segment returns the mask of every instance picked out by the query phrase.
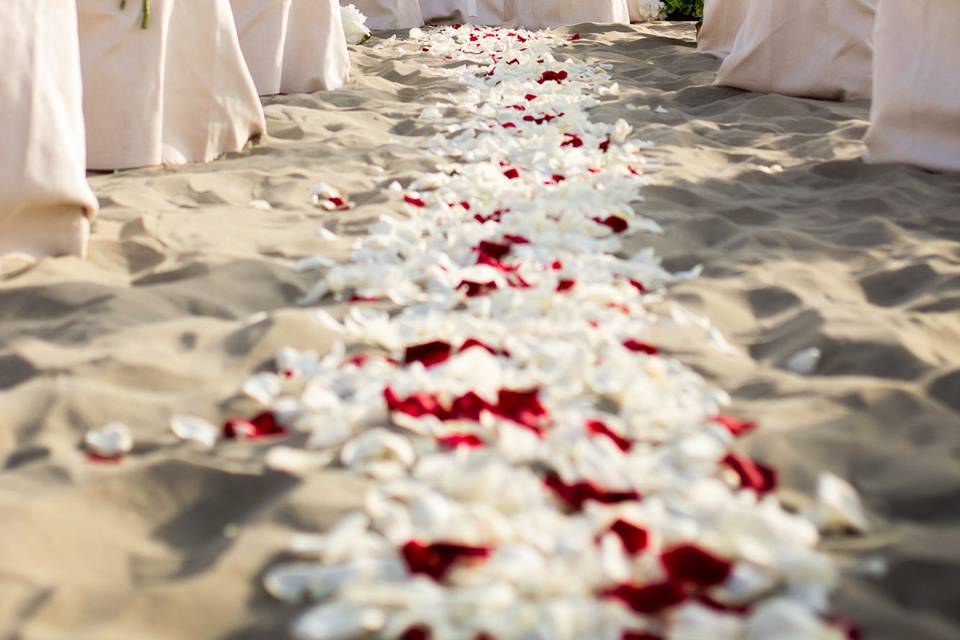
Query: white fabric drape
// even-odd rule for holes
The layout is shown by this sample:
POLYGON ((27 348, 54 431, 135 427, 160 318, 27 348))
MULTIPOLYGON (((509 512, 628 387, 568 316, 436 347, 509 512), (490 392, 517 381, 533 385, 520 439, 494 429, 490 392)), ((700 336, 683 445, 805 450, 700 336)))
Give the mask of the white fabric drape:
POLYGON ((957 69, 960 57, 960 0, 879 0, 875 33, 874 86, 870 128, 866 136, 867 162, 904 162, 935 170, 960 171, 960 74, 957 69))
POLYGON ((78 0, 80 45, 84 87, 84 112, 87 124, 88 168, 108 170, 166 164, 210 161, 227 152, 241 150, 249 140, 265 131, 263 110, 240 50, 229 0, 152 0, 152 19, 147 29, 141 28, 140 1, 130 0, 122 10, 116 0, 78 0))
POLYGON ((349 78, 350 63, 338 0, 231 0, 242 51, 260 96, 281 93, 306 93, 340 88, 349 78))
POLYGON ((580 0, 512 0, 516 13, 516 24, 528 28, 551 28, 582 23, 605 23, 630 24, 630 15, 626 0, 591 0, 587 2, 580 0))
POLYGON ((743 25, 736 38, 733 49, 720 68, 716 84, 760 92, 779 93, 803 97, 838 100, 870 97, 871 90, 872 48, 871 44, 876 0, 759 0, 749 3, 743 25))
POLYGON ((502 25, 534 29, 558 27, 582 23, 607 23, 630 24, 630 15, 627 0, 524 0, 421 0, 423 18, 428 21, 443 20, 489 25, 502 25))
POLYGON ((7 0, 3 6, 3 18, 0 22, 0 57, 5 67, 0 77, 0 103, 3 107, 0 133, 0 255, 17 252, 42 257, 70 254, 85 255, 91 221, 97 210, 97 202, 85 179, 85 148, 81 81, 75 5, 61 0, 7 0))
POLYGON ((422 26, 424 22, 419 0, 340 0, 340 5, 354 4, 367 18, 366 27, 372 30, 390 30, 403 29, 422 26))
POLYGON ((698 50, 716 57, 722 60, 726 58, 732 50, 738 33, 745 19, 750 0, 705 0, 704 9, 703 25, 698 35, 698 50))

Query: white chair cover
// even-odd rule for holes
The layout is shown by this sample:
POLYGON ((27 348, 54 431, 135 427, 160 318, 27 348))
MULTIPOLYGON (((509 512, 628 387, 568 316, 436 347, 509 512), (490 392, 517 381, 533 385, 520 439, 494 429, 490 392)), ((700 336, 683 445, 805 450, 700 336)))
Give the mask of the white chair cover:
POLYGON ((274 95, 280 93, 306 93, 340 88, 349 78, 350 63, 338 0, 231 0, 241 47, 255 84, 260 95, 274 95))
POLYGON ((875 33, 874 88, 870 128, 866 136, 867 162, 904 162, 935 170, 960 171, 960 73, 956 70, 960 59, 960 0, 879 0, 875 33))
POLYGON ((738 33, 744 21, 750 0, 705 0, 703 24, 698 35, 698 50, 723 60, 727 57, 732 50, 738 33))
POLYGON ((141 28, 141 1, 129 0, 122 11, 117 0, 78 0, 80 41, 84 88, 84 112, 86 116, 88 168, 103 170, 209 161, 227 152, 241 150, 247 142, 265 131, 264 113, 241 53, 229 0, 152 0, 152 19, 147 29, 141 28))
POLYGON ((503 25, 534 29, 558 27, 588 22, 630 24, 630 14, 626 0, 511 0, 421 0, 423 18, 428 21, 444 20, 489 25, 503 25))
POLYGON ((3 18, 0 22, 0 56, 5 68, 0 77, 0 103, 4 111, 0 126, 0 253, 25 253, 39 258, 66 254, 85 255, 91 221, 97 210, 97 202, 85 178, 85 152, 81 81, 75 4, 59 0, 7 0, 3 6, 3 18))
POLYGON ((733 50, 720 67, 716 84, 759 92, 778 93, 803 97, 840 100, 870 97, 871 87, 872 50, 871 46, 876 0, 762 0, 749 3, 744 23, 736 38, 733 50))
POLYGON ((436 22, 440 21, 493 26, 506 25, 514 20, 517 13, 514 6, 516 0, 421 0, 421 7, 424 20, 430 22, 436 22))
POLYGON ((582 23, 605 23, 630 24, 630 15, 626 0, 591 0, 587 2, 583 0, 507 0, 507 4, 512 6, 512 22, 517 26, 531 29, 560 27, 582 23))
POLYGON ((420 6, 420 0, 340 0, 340 4, 345 6, 351 4, 355 5, 367 18, 366 27, 374 31, 403 29, 422 26, 424 21, 420 6))

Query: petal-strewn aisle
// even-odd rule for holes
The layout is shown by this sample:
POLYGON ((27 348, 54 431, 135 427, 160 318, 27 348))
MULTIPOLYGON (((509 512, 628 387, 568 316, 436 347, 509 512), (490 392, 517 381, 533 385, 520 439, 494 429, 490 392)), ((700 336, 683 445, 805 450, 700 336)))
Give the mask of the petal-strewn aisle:
MULTIPOLYGON (((355 303, 342 322, 321 310, 318 320, 336 336, 332 353, 282 351, 274 374, 259 374, 244 389, 272 411, 272 419, 245 426, 256 439, 292 428, 306 435, 308 451, 275 448, 267 459, 277 469, 307 473, 334 460, 374 479, 363 509, 347 515, 324 535, 297 537, 291 550, 310 559, 270 569, 264 582, 275 598, 322 601, 293 627, 297 638, 346 639, 371 631, 387 638, 664 638, 668 637, 843 638, 847 632, 826 620, 838 569, 821 550, 816 525, 863 530, 868 526, 851 489, 835 476, 822 479, 821 503, 794 514, 776 500, 777 472, 735 452, 734 441, 755 427, 721 414, 725 396, 651 344, 652 329, 677 323, 678 314, 664 314, 664 286, 682 278, 663 271, 652 251, 624 252, 621 238, 660 231, 656 223, 633 212, 651 160, 624 120, 609 125, 590 120, 599 97, 620 91, 604 69, 565 56, 566 42, 550 34, 454 26, 410 33, 416 51, 461 63, 444 72, 468 88, 456 101, 475 117, 451 120, 427 145, 449 161, 405 187, 390 187, 408 205, 407 219, 381 218, 344 264, 305 260, 328 269, 304 302, 333 299, 355 303), (375 308, 381 300, 401 306, 397 314, 375 308)), ((423 121, 444 120, 445 104, 424 108, 423 121)), ((701 340, 729 348, 706 324, 701 340)), ((343 204, 342 195, 320 187, 319 197, 343 204)))
MULTIPOLYGON (((427 368, 392 366, 381 357, 347 369, 347 381, 393 383, 397 399, 421 390, 456 393, 445 385, 460 362, 499 365, 506 389, 529 390, 531 370, 545 376, 539 401, 555 424, 541 444, 532 431, 543 417, 529 396, 488 397, 490 423, 429 420, 428 426, 451 430, 444 446, 489 442, 486 453, 502 452, 496 431, 518 436, 517 452, 539 451, 573 434, 582 454, 604 447, 604 460, 619 460, 631 426, 617 419, 617 405, 570 405, 578 385, 604 382, 592 360, 557 382, 582 353, 581 339, 594 339, 605 355, 646 374, 660 366, 665 390, 686 379, 697 393, 677 409, 707 413, 701 392, 717 386, 732 393, 736 413, 762 424, 735 447, 780 471, 781 496, 793 503, 795 488, 811 496, 824 469, 855 484, 871 511, 867 535, 829 535, 824 545, 843 566, 836 609, 863 624, 868 639, 957 638, 958 548, 954 505, 960 486, 956 303, 960 296, 960 240, 955 222, 959 179, 902 167, 865 167, 858 159, 867 116, 866 103, 836 104, 715 89, 716 61, 694 52, 692 23, 643 27, 578 27, 584 38, 555 51, 611 74, 589 115, 581 148, 571 141, 559 158, 593 157, 630 188, 637 214, 602 195, 597 206, 618 210, 636 234, 616 234, 546 195, 561 188, 582 198, 595 179, 571 162, 559 187, 532 182, 545 168, 507 136, 502 154, 517 165, 484 170, 540 228, 522 229, 530 245, 519 242, 521 217, 454 226, 455 245, 424 243, 424 262, 446 253, 448 270, 481 259, 519 267, 531 290, 510 288, 514 273, 497 271, 496 300, 529 293, 538 304, 553 299, 551 253, 563 251, 564 290, 557 327, 524 321, 517 336, 498 333, 499 318, 460 330, 437 322, 417 340, 410 336, 362 349, 352 337, 347 350, 406 359, 408 345, 442 342, 410 351, 411 360, 444 361, 427 368), (599 283, 567 275, 586 259, 608 274, 612 268, 643 269, 649 294, 617 285, 599 288, 643 313, 627 316, 579 296, 599 283), (733 349, 720 351, 701 326, 664 323, 675 301, 713 320, 733 349), (654 143, 630 157, 615 143, 601 158, 593 144, 622 118, 635 129, 629 139, 654 143), (552 206, 592 244, 568 247, 535 202, 552 206), (625 259, 653 246, 665 265, 601 258, 593 242, 625 259), (666 275, 702 265, 701 277, 666 285, 666 275), (575 325, 589 311, 605 324, 587 333, 575 325), (794 356, 815 346, 820 354, 794 371, 794 356), (637 213, 661 223, 666 233, 649 233, 637 213), (625 157, 642 178, 611 168, 625 157), (667 361, 679 358, 711 382, 667 361), (580 418, 600 419, 585 437, 580 418)), ((480 167, 429 142, 449 126, 499 115, 461 106, 471 89, 439 71, 463 65, 398 40, 375 39, 351 51, 355 79, 339 91, 271 98, 265 106, 270 137, 250 151, 207 165, 94 176, 91 181, 102 206, 88 263, 64 258, 4 274, 0 286, 0 567, 0 633, 29 639, 282 638, 312 605, 279 603, 263 588, 266 575, 294 561, 317 562, 305 547, 364 505, 367 489, 385 486, 338 464, 298 479, 263 463, 302 471, 325 458, 298 455, 309 436, 219 443, 211 454, 201 444, 181 444, 167 425, 170 415, 198 415, 218 425, 225 416, 255 416, 261 407, 238 392, 253 373, 273 371, 275 355, 284 345, 326 354, 341 336, 300 302, 329 273, 325 265, 349 263, 355 242, 428 220, 445 230, 466 215, 417 179, 451 163, 480 167), (117 419, 130 426, 134 450, 119 464, 92 464, 81 447, 86 430, 117 419), (351 210, 329 211, 312 203, 310 188, 325 181, 354 203, 351 210), (403 199, 413 189, 428 206, 411 208, 403 199)), ((533 496, 585 543, 600 498, 629 497, 543 485, 549 466, 518 465, 533 496), (558 493, 585 509, 568 515, 558 493)), ((491 539, 459 538, 463 546, 428 548, 426 536, 405 555, 436 573, 456 558, 444 580, 497 569, 504 550, 491 539)), ((603 545, 648 551, 651 571, 662 569, 657 519, 643 527, 612 523, 603 545)), ((338 320, 414 305, 417 301, 337 302, 325 297, 318 305, 338 320)), ((601 478, 598 488, 615 489, 620 467, 579 467, 552 448, 549 461, 560 472, 601 478)), ((563 142, 539 114, 512 109, 518 128, 529 126, 550 149, 563 142)), ((420 457, 437 450, 436 438, 398 432, 420 457)), ((416 317, 362 334, 376 345, 416 317)), ((484 313, 485 296, 475 296, 455 317, 484 313)), ((559 101, 560 86, 544 82, 529 93, 559 101)), ((440 271, 430 295, 455 298, 450 285, 440 271)), ((383 550, 406 573, 399 536, 383 550)), ((369 449, 355 446, 346 459, 369 467, 369 449)), ((571 561, 606 549, 577 544, 571 561)), ((456 180, 450 184, 475 195, 488 187, 456 180)), ((715 537, 697 543, 729 560, 715 537)), ((445 540, 458 541, 456 530, 424 528, 445 540)), ((270 391, 271 377, 265 375, 249 391, 270 391)), ((652 500, 635 504, 638 519, 660 498, 652 500)), ((612 600, 595 606, 632 615, 612 600)), ((409 459, 409 449, 395 440, 398 460, 409 459)), ((560 586, 583 590, 570 573, 560 586)), ((724 434, 696 420, 692 430, 724 434)), ((727 498, 733 472, 718 484, 727 498)), ((555 36, 560 47, 574 31, 555 36)))

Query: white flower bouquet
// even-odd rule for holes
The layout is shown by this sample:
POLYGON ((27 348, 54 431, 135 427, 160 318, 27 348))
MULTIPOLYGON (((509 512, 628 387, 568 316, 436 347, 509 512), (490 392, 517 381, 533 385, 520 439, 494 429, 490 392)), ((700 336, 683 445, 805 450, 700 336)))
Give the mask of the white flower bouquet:
POLYGON ((341 7, 342 20, 345 34, 348 44, 361 44, 367 41, 371 36, 371 32, 366 26, 366 17, 354 4, 349 4, 341 7))

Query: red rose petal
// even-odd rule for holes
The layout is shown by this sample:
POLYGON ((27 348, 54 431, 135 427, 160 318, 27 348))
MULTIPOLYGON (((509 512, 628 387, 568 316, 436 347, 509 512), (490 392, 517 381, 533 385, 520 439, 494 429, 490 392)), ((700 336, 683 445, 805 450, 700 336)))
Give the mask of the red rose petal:
POLYGON ((509 357, 509 352, 495 349, 489 345, 475 338, 467 338, 460 347, 458 351, 462 352, 472 348, 481 348, 493 355, 509 357))
POLYGON ((577 41, 581 39, 581 34, 578 32, 568 38, 568 41, 577 41))
POLYGON ((683 603, 687 598, 686 594, 682 588, 673 582, 666 581, 639 586, 630 584, 622 584, 603 592, 602 596, 618 600, 626 605, 636 612, 643 614, 656 614, 683 603))
POLYGON ((749 458, 731 453, 724 457, 721 462, 737 474, 740 481, 740 488, 752 490, 762 495, 772 492, 777 488, 778 480, 776 471, 749 458))
POLYGON ((647 548, 649 543, 649 535, 646 530, 622 519, 618 519, 610 528, 610 531, 619 536, 625 550, 631 555, 636 555, 647 548))
POLYGON ((708 595, 704 594, 696 597, 697 602, 715 611, 740 615, 745 615, 749 613, 751 609, 749 605, 729 605, 721 602, 708 595))
POLYGON ((498 261, 507 255, 508 255, 511 249, 511 244, 507 243, 498 243, 484 240, 480 242, 476 249, 482 257, 487 257, 493 260, 498 261))
POLYGON ((528 94, 524 97, 526 101, 532 101, 536 100, 539 96, 532 94, 528 94))
POLYGON ((410 573, 426 575, 440 582, 459 561, 478 561, 488 558, 491 552, 490 548, 447 543, 426 544, 416 541, 409 541, 403 546, 401 553, 410 573))
POLYGON ((633 352, 637 352, 644 353, 648 355, 657 355, 660 350, 656 347, 647 343, 633 339, 628 339, 623 342, 624 347, 633 352))
POLYGON ((627 630, 622 633, 620 640, 663 640, 663 637, 644 631, 635 631, 627 630))
POLYGON ((591 218, 596 222, 611 229, 616 234, 622 233, 629 229, 629 222, 618 216, 610 216, 604 219, 598 218, 591 218))
POLYGON ((477 297, 498 289, 498 285, 494 282, 481 283, 477 282, 464 280, 457 287, 458 290, 465 290, 467 297, 477 297))
POLYGON ((571 146, 574 148, 578 148, 583 146, 583 141, 581 137, 575 134, 566 133, 567 140, 561 143, 561 147, 571 146))
POLYGON ((501 389, 498 394, 498 401, 496 405, 489 407, 490 411, 500 417, 507 419, 532 430, 539 435, 542 434, 544 421, 548 416, 548 412, 539 399, 540 389, 520 391, 501 389))
POLYGON ((537 83, 542 84, 552 81, 560 84, 568 78, 568 72, 564 70, 558 72, 556 71, 549 70, 543 72, 537 83))
POLYGON ((599 149, 604 153, 608 152, 610 144, 611 144, 611 140, 608 136, 608 138, 599 144, 599 149))
POLYGON ((642 282, 636 280, 630 279, 629 282, 639 293, 644 294, 648 292, 648 290, 642 282))
POLYGON ((612 440, 621 451, 626 452, 632 450, 632 442, 628 439, 613 431, 610 427, 600 420, 591 420, 586 423, 587 429, 591 434, 606 437, 612 440))
POLYGON ((418 625, 407 628, 401 635, 398 640, 430 640, 432 636, 430 628, 422 625, 418 625))
POLYGON ((424 344, 416 345, 407 347, 404 358, 404 364, 411 364, 415 362, 420 362, 426 367, 434 366, 448 360, 452 351, 452 345, 446 342, 440 341, 433 341, 424 344))
POLYGON ((437 398, 427 393, 417 393, 405 398, 399 398, 391 387, 387 387, 384 391, 384 396, 388 409, 392 412, 402 413, 411 417, 418 418, 428 415, 432 415, 442 420, 446 419, 449 414, 442 406, 437 398))
POLYGON ((563 502, 574 511, 581 511, 586 502, 595 501, 604 504, 616 504, 640 500, 642 496, 633 490, 623 491, 609 491, 601 488, 589 481, 584 480, 571 484, 566 484, 557 473, 550 473, 544 479, 545 486, 554 492, 555 496, 563 502))
POLYGON ((225 438, 243 440, 255 440, 263 438, 287 435, 287 429, 277 421, 273 412, 265 411, 248 420, 236 418, 227 420, 223 426, 223 434, 225 438))
POLYGON ((503 175, 509 179, 514 180, 512 179, 517 179, 521 176, 519 172, 516 168, 512 168, 502 173, 503 175))
POLYGON ((449 413, 450 419, 455 420, 470 420, 475 422, 479 422, 483 411, 489 410, 489 404, 477 394, 471 391, 455 399, 452 404, 449 413))
POLYGON ((574 288, 576 284, 576 280, 572 279, 561 279, 558 283, 556 290, 558 292, 563 292, 568 291, 574 288))
POLYGON ((758 423, 751 421, 745 421, 726 415, 720 414, 711 419, 712 421, 725 427, 730 433, 736 437, 741 437, 755 430, 758 423))
POLYGON ((437 438, 438 443, 445 447, 450 449, 465 448, 479 448, 485 446, 485 441, 475 434, 453 434, 442 436, 437 438))
POLYGON ((404 201, 408 204, 418 207, 423 208, 427 206, 425 201, 422 199, 414 197, 409 195, 404 195, 404 201))
POLYGON ((671 581, 678 584, 690 585, 700 588, 708 588, 719 585, 726 581, 732 572, 733 566, 731 562, 716 555, 694 544, 685 544, 672 548, 661 555, 661 561, 671 581))

